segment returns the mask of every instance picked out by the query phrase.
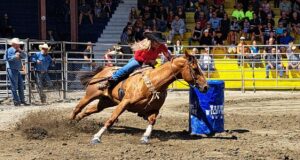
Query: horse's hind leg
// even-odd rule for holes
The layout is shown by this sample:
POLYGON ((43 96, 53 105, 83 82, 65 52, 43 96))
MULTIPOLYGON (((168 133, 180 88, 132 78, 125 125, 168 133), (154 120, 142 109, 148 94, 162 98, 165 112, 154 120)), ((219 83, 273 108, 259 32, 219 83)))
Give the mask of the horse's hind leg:
POLYGON ((70 117, 70 119, 75 119, 76 115, 81 112, 84 107, 92 101, 96 99, 96 98, 100 96, 101 92, 102 91, 100 91, 95 87, 89 86, 87 89, 86 95, 82 98, 73 111, 70 117))
POLYGON ((78 121, 79 121, 85 117, 91 115, 91 114, 100 112, 106 108, 114 106, 116 104, 113 101, 106 97, 100 97, 99 100, 98 104, 96 104, 89 106, 83 111, 78 114, 75 119, 78 121))
POLYGON ((130 103, 131 102, 127 99, 123 99, 113 112, 110 118, 106 121, 104 125, 94 136, 91 142, 93 144, 95 144, 100 143, 102 135, 107 129, 108 128, 112 126, 113 124, 118 118, 125 110, 126 108, 130 103))

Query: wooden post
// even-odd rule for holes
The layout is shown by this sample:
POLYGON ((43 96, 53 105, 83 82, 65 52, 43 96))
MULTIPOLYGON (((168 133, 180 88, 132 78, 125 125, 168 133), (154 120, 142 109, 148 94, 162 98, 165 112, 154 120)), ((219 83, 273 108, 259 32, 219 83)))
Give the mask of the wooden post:
POLYGON ((40 37, 42 40, 46 40, 47 36, 46 33, 47 35, 46 20, 46 0, 40 0, 40 37))
POLYGON ((70 12, 71 30, 70 35, 71 33, 71 41, 73 42, 77 42, 78 40, 78 0, 71 0, 70 3, 70 12))

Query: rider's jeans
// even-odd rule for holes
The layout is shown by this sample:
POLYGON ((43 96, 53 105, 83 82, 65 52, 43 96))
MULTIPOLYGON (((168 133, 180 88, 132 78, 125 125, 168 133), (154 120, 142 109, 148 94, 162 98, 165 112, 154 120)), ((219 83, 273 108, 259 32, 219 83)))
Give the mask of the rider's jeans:
POLYGON ((131 58, 127 64, 115 72, 113 73, 112 78, 113 79, 117 81, 118 80, 121 78, 122 78, 128 75, 134 71, 136 69, 142 66, 142 64, 134 59, 135 58, 131 58))

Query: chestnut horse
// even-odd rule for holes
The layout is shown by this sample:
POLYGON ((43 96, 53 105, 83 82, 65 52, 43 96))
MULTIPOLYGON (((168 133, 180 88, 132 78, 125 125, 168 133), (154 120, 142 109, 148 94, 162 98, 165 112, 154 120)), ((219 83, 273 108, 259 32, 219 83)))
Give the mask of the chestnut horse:
POLYGON ((186 52, 184 56, 171 59, 171 61, 164 64, 158 68, 146 71, 141 74, 131 76, 124 81, 118 84, 114 89, 110 90, 107 89, 103 90, 98 89, 99 84, 97 81, 102 78, 111 76, 113 67, 106 67, 97 73, 95 71, 92 78, 90 75, 80 80, 87 81, 86 95, 81 100, 74 110, 71 116, 71 119, 79 120, 91 114, 99 112, 106 108, 116 106, 116 107, 111 116, 105 123, 103 127, 94 136, 91 143, 95 144, 99 143, 103 133, 110 127, 111 127, 121 114, 126 110, 130 112, 138 113, 138 115, 143 117, 147 120, 149 124, 141 140, 142 143, 148 143, 151 133, 160 109, 166 99, 168 86, 177 79, 183 79, 191 85, 199 88, 203 92, 207 92, 207 82, 199 66, 196 58, 192 55, 190 55, 186 52), (88 107, 83 111, 82 110, 86 105, 95 99, 99 99, 99 103, 88 107), (119 88, 123 88, 125 93, 122 99, 119 98, 119 88))

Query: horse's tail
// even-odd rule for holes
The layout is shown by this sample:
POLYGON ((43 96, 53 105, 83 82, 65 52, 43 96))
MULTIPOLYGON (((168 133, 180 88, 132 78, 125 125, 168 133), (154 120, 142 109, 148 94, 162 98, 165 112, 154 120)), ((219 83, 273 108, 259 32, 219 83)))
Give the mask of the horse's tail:
POLYGON ((101 66, 99 67, 94 70, 89 72, 81 73, 79 77, 80 77, 80 81, 82 85, 87 86, 92 78, 98 73, 102 71, 104 68, 105 67, 101 66))

